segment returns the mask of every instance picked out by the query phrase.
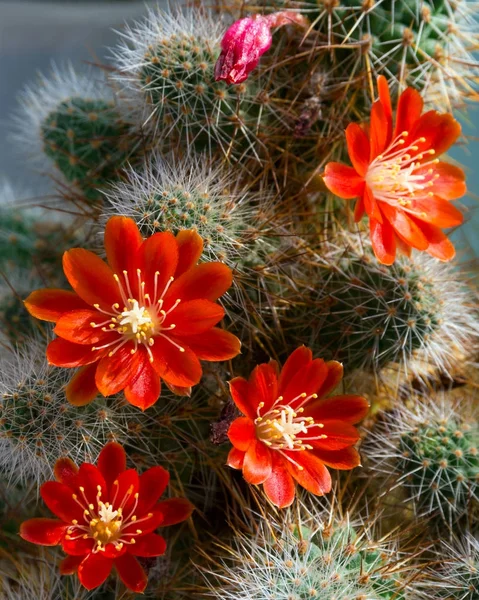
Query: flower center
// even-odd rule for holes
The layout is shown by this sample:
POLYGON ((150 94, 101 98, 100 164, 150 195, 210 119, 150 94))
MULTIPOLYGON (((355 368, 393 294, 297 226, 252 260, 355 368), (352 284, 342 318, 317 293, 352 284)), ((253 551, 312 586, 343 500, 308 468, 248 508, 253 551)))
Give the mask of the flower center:
POLYGON ((426 155, 435 155, 435 149, 426 150, 418 153, 419 145, 425 143, 426 139, 422 137, 407 145, 405 139, 410 134, 405 131, 395 138, 383 154, 379 155, 370 163, 365 179, 367 184, 376 200, 390 203, 395 206, 410 207, 413 199, 426 198, 432 196, 432 192, 426 190, 433 185, 433 179, 437 177, 432 168, 420 174, 414 171, 429 165, 434 165, 438 163, 438 158, 427 162, 421 162, 426 155))
POLYGON ((170 278, 162 290, 159 289, 159 271, 155 272, 152 298, 149 293, 145 293, 145 283, 142 279, 141 269, 136 269, 137 279, 138 298, 134 298, 133 295, 128 272, 123 270, 123 279, 114 273, 114 278, 118 286, 123 305, 123 309, 118 303, 113 304, 110 311, 102 310, 98 304, 93 305, 98 311, 108 316, 107 320, 99 323, 91 322, 91 327, 100 329, 106 333, 119 334, 115 339, 101 346, 92 347, 93 351, 110 348, 109 356, 113 356, 117 350, 129 342, 133 342, 132 354, 136 353, 140 344, 147 349, 150 361, 153 362, 153 356, 150 347, 154 345, 156 336, 165 338, 182 353, 186 350, 171 339, 166 332, 172 331, 176 326, 176 324, 164 325, 165 320, 173 312, 180 302, 178 298, 166 312, 163 308, 165 296, 174 278, 170 278))
POLYGON ((138 505, 139 493, 133 494, 133 485, 128 489, 122 499, 118 498, 119 488, 119 483, 117 479, 113 484, 115 493, 111 504, 101 500, 102 493, 101 487, 97 485, 97 494, 94 503, 89 502, 86 496, 84 486, 79 487, 79 494, 72 494, 72 499, 83 509, 83 523, 73 520, 67 531, 66 540, 90 539, 94 539, 93 553, 104 552, 107 544, 112 543, 117 551, 121 550, 124 545, 130 545, 136 543, 135 537, 144 533, 137 525, 152 518, 154 513, 149 513, 139 520, 135 514, 138 505), (132 500, 133 504, 125 515, 125 508, 132 500))
MULTIPOLYGON (((299 400, 299 404, 294 407, 282 404, 284 398, 280 395, 269 410, 263 416, 261 412, 264 407, 263 401, 258 405, 257 416, 255 420, 257 438, 273 450, 281 451, 301 451, 314 449, 309 442, 328 438, 323 434, 318 435, 315 428, 322 429, 324 424, 315 422, 313 417, 303 415, 305 405, 309 400, 317 398, 316 394, 309 395, 302 393, 291 401, 291 405, 299 400)), ((283 454, 290 461, 302 469, 297 463, 288 456, 283 454)))

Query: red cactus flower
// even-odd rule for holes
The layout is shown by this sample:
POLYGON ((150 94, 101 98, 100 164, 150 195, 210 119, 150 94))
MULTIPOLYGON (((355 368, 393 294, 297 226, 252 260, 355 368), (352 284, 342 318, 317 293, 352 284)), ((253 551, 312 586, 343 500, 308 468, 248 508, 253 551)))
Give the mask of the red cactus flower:
POLYGON ((309 22, 304 16, 292 11, 281 11, 266 16, 258 15, 242 18, 231 25, 226 32, 221 43, 222 50, 215 67, 215 81, 223 80, 230 84, 238 84, 246 80, 250 72, 255 69, 261 56, 271 47, 272 41, 271 29, 293 23, 303 27, 307 26, 309 22))
POLYGON ((416 90, 408 87, 399 98, 394 126, 388 83, 381 75, 378 79, 379 98, 372 106, 369 126, 352 123, 345 129, 348 151, 353 167, 333 162, 326 165, 324 179, 328 189, 343 199, 359 198, 355 208, 355 218, 358 222, 366 212, 369 217, 371 242, 376 256, 381 263, 389 265, 395 261, 396 248, 409 256, 412 247, 445 261, 451 260, 455 254, 454 246, 441 229, 462 224, 463 214, 449 202, 466 194, 465 177, 461 169, 438 159, 457 139, 462 131, 460 125, 451 115, 430 111, 422 114, 423 100, 416 90))
POLYGON ((183 522, 191 515, 193 507, 186 499, 176 498, 158 502, 169 481, 169 473, 160 466, 152 467, 140 476, 134 469, 126 469, 126 455, 121 445, 111 442, 104 447, 98 458, 98 466, 84 462, 79 469, 68 457, 56 461, 54 472, 57 481, 48 481, 41 486, 40 493, 46 505, 58 518, 35 518, 22 523, 20 530, 21 537, 30 542, 45 546, 61 545, 67 556, 60 565, 60 572, 65 575, 77 573, 81 584, 90 590, 104 583, 114 566, 122 582, 130 589, 136 592, 143 592, 147 584, 147 577, 136 557, 153 557, 163 555, 166 549, 166 543, 163 537, 153 532, 158 528, 183 522))
POLYGON ((325 397, 342 380, 342 365, 335 361, 325 362, 321 359, 313 359, 311 350, 303 346, 292 352, 280 373, 275 362, 256 366, 248 382, 239 376, 230 382, 231 395, 238 409, 245 415, 236 419, 229 428, 228 435, 234 447, 229 453, 228 464, 233 468, 242 469, 244 478, 251 484, 263 484, 265 493, 275 506, 286 507, 293 502, 295 495, 294 481, 315 495, 323 495, 331 490, 331 478, 327 467, 349 470, 359 465, 360 461, 358 451, 352 446, 359 440, 359 433, 353 425, 363 419, 368 410, 368 403, 364 398, 352 395, 325 397))
POLYGON ((57 336, 47 347, 47 357, 50 364, 61 367, 81 367, 67 386, 66 395, 71 404, 83 405, 94 399, 99 392, 105 396, 124 390, 127 401, 143 410, 156 402, 161 392, 161 378, 171 390, 178 394, 189 394, 191 387, 199 382, 203 371, 199 360, 218 361, 230 359, 239 353, 241 343, 235 336, 215 326, 224 316, 224 309, 215 302, 232 285, 232 271, 222 263, 197 263, 203 248, 202 238, 195 231, 181 231, 176 237, 169 232, 156 233, 144 241, 134 221, 124 217, 111 217, 106 226, 104 240, 108 264, 91 252, 83 249, 71 249, 63 257, 64 272, 74 292, 54 289, 44 289, 33 292, 24 303, 32 316, 57 323, 54 330, 57 336))

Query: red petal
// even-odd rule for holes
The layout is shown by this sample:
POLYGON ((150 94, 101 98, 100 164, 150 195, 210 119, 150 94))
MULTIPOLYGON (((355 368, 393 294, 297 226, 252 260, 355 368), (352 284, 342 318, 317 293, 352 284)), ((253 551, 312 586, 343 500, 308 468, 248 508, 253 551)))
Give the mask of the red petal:
MULTIPOLYGON (((421 115, 423 108, 423 100, 419 92, 412 88, 408 87, 401 94, 398 102, 396 116, 396 124, 394 133, 394 137, 396 137, 404 132, 411 132, 415 127, 421 115)), ((408 139, 412 141, 412 137, 408 139)))
POLYGON ((376 219, 370 219, 370 237, 374 253, 379 262, 383 264, 390 265, 394 263, 396 252, 396 244, 394 231, 390 223, 386 219, 383 223, 379 223, 376 219))
POLYGON ((464 219, 462 212, 446 200, 436 197, 432 197, 422 200, 415 200, 412 202, 411 213, 418 219, 440 228, 446 228, 460 225, 464 219))
POLYGON ((257 416, 257 409, 259 402, 255 397, 248 381, 241 377, 237 377, 232 380, 229 383, 230 392, 233 400, 237 408, 245 415, 254 420, 257 416))
POLYGON ((331 468, 341 470, 350 470, 360 465, 360 457, 358 451, 353 447, 349 447, 339 450, 331 451, 315 449, 314 454, 326 465, 331 468))
POLYGON ((407 244, 419 250, 426 250, 428 243, 422 232, 415 223, 402 209, 398 209, 388 204, 383 203, 382 210, 386 219, 390 222, 395 231, 407 244))
POLYGON ((50 342, 47 348, 46 354, 49 364, 56 366, 71 368, 90 364, 99 360, 104 353, 102 350, 92 350, 92 347, 73 343, 60 338, 56 338, 50 342))
POLYGON ((325 396, 338 386, 343 376, 343 368, 342 364, 336 361, 328 361, 326 365, 328 369, 328 373, 324 382, 321 387, 317 392, 318 397, 321 398, 325 396))
POLYGON ((180 303, 176 309, 170 313, 165 321, 165 327, 175 323, 174 335, 179 337, 204 333, 216 325, 224 316, 225 312, 223 308, 217 304, 208 300, 200 299, 180 303))
MULTIPOLYGON (((69 539, 68 533, 62 540, 62 548, 64 552, 75 557, 79 556, 81 561, 85 556, 91 552, 95 544, 94 539, 90 537, 86 538, 81 537, 76 539, 69 539)), ((79 536, 78 530, 71 535, 74 538, 79 536)))
POLYGON ((147 513, 157 502, 164 492, 169 482, 170 476, 168 472, 162 466, 156 466, 149 469, 142 474, 139 479, 139 500, 138 511, 140 514, 147 513))
POLYGON ((377 79, 377 85, 378 89, 379 99, 382 105, 384 114, 388 124, 388 137, 390 137, 392 133, 392 108, 390 95, 388 82, 386 78, 381 74, 377 79))
POLYGON ((114 564, 120 578, 127 588, 137 593, 142 593, 146 588, 148 580, 144 570, 136 558, 128 553, 126 553, 115 559, 114 564))
POLYGON ((79 310, 89 307, 76 293, 69 291, 57 289, 42 289, 32 292, 24 302, 27 309, 31 315, 39 319, 47 321, 56 322, 63 314, 72 310, 79 310))
POLYGON ((202 369, 197 357, 186 345, 170 336, 170 338, 183 348, 183 353, 170 341, 162 337, 156 337, 154 345, 150 347, 154 360, 152 364, 157 374, 170 384, 182 387, 189 387, 195 385, 200 381, 202 373, 202 369))
POLYGON ((104 477, 96 466, 90 463, 82 463, 80 466, 77 478, 77 489, 75 490, 80 500, 81 500, 85 494, 89 504, 90 503, 96 504, 96 500, 98 493, 98 488, 100 488, 102 499, 107 499, 108 491, 104 477), (80 486, 84 488, 83 493, 80 489, 80 486))
POLYGON ((128 402, 144 411, 156 403, 160 396, 161 392, 161 382, 159 377, 149 361, 147 356, 145 356, 140 372, 124 389, 125 396, 128 402))
POLYGON ((450 148, 461 134, 461 126, 454 118, 451 114, 440 114, 435 111, 430 111, 421 116, 414 131, 411 134, 410 139, 416 139, 424 137, 427 142, 419 144, 419 151, 422 152, 431 149, 435 149, 435 156, 439 156, 450 148))
POLYGON ((93 363, 80 368, 75 374, 66 386, 65 391, 66 397, 70 404, 77 406, 83 406, 88 404, 96 398, 99 393, 95 380, 95 375, 97 367, 97 363, 93 363))
POLYGON ((127 552, 132 555, 144 557, 151 557, 160 556, 165 553, 167 546, 166 542, 162 536, 154 533, 135 538, 135 543, 128 546, 127 552))
POLYGON ((371 110, 370 125, 370 160, 372 160, 383 152, 390 141, 389 130, 389 123, 382 104, 380 100, 374 102, 371 110))
POLYGON ((73 493, 71 488, 64 484, 56 481, 47 481, 40 487, 40 493, 47 507, 59 518, 66 523, 70 523, 74 520, 83 521, 83 510, 79 504, 73 499, 73 493))
POLYGON ((171 498, 157 504, 156 509, 162 513, 163 519, 161 523, 161 527, 171 526, 186 521, 191 515, 194 510, 194 506, 185 498, 171 498))
POLYGON ((359 222, 362 218, 364 216, 365 210, 364 200, 361 196, 357 201, 355 205, 354 214, 354 218, 355 222, 359 222))
POLYGON ((329 162, 325 168, 325 173, 323 177, 325 184, 330 191, 341 198, 346 199, 351 199, 362 195, 365 183, 363 178, 358 175, 354 168, 335 162, 329 162))
POLYGON ((183 274, 172 284, 165 298, 164 308, 167 310, 172 306, 176 299, 181 299, 182 302, 201 298, 209 300, 214 302, 226 292, 231 287, 232 281, 232 272, 229 267, 221 263, 210 262, 212 263, 204 263, 194 267, 183 274))
POLYGON ((255 426, 252 420, 247 417, 239 417, 232 422, 228 431, 228 437, 234 447, 241 451, 246 452, 252 442, 256 439, 255 426))
POLYGON ((383 221, 383 217, 377 202, 368 186, 366 186, 364 190, 363 198, 364 208, 369 217, 374 219, 380 223, 384 222, 383 221))
POLYGON ((166 381, 165 382, 165 383, 169 390, 174 394, 178 396, 192 397, 191 396, 192 390, 192 386, 186 387, 176 386, 166 381))
POLYGON ((426 252, 432 256, 443 261, 448 261, 455 257, 455 249, 452 243, 444 233, 438 228, 422 221, 416 221, 416 223, 422 231, 429 243, 426 252))
POLYGON ((213 328, 201 334, 188 337, 188 346, 197 356, 200 360, 215 361, 222 361, 231 359, 238 355, 241 349, 241 341, 233 334, 225 330, 218 328, 213 328))
POLYGON ((311 350, 305 346, 301 346, 291 353, 282 368, 279 380, 278 390, 280 395, 283 395, 286 388, 295 375, 304 367, 308 365, 313 359, 313 355, 311 350))
POLYGON ((446 200, 453 200, 462 197, 466 192, 465 176, 464 171, 460 168, 442 161, 433 166, 433 174, 429 174, 430 166, 423 167, 415 171, 414 174, 422 174, 427 176, 433 183, 429 190, 434 194, 446 200))
POLYGON ((354 167, 356 177, 360 176, 364 177, 368 169, 369 165, 370 146, 368 137, 359 124, 355 123, 351 123, 346 129, 346 138, 349 157, 354 167))
POLYGON ((100 360, 97 368, 95 380, 99 391, 105 396, 113 395, 126 387, 138 374, 141 369, 144 357, 142 352, 130 353, 133 347, 133 343, 129 343, 120 348, 111 356, 105 356, 100 360))
POLYGON ((134 220, 123 216, 113 216, 108 221, 105 228, 104 237, 104 244, 108 262, 113 272, 121 275, 124 270, 134 272, 136 254, 143 240, 138 228, 134 220))
POLYGON ((298 371, 287 386, 282 395, 284 399, 283 403, 289 405, 293 408, 304 403, 304 399, 316 393, 321 389, 328 374, 328 369, 325 362, 321 359, 315 359, 298 371))
POLYGON ((240 451, 233 447, 230 451, 228 455, 227 461, 227 465, 235 469, 242 469, 244 462, 245 452, 240 451))
POLYGON ((97 465, 98 468, 105 480, 108 490, 110 490, 113 483, 118 477, 123 472, 126 470, 126 454, 123 446, 116 442, 109 442, 102 449, 98 458, 97 465))
POLYGON ((267 412, 279 396, 278 391, 278 376, 276 363, 265 363, 257 366, 252 372, 249 379, 249 386, 251 397, 257 408, 260 403, 263 403, 262 413, 267 412))
POLYGON ((19 534, 25 540, 32 543, 45 546, 54 546, 60 543, 67 527, 65 523, 56 519, 38 518, 25 521, 21 524, 19 534))
POLYGON ((110 499, 112 506, 116 509, 121 506, 123 507, 123 514, 127 515, 135 502, 134 496, 139 490, 139 476, 136 470, 132 469, 127 469, 119 474, 117 478, 112 483, 110 491, 110 499))
POLYGON ((305 411, 305 415, 310 416, 317 422, 321 422, 327 419, 341 420, 345 422, 354 424, 360 422, 367 414, 369 409, 369 405, 366 399, 362 397, 354 395, 342 395, 331 397, 327 399, 320 399, 308 405, 305 411))
POLYGON ((63 258, 63 268, 66 276, 70 284, 74 290, 87 304, 92 305, 98 304, 103 310, 110 311, 113 304, 121 301, 119 290, 118 286, 113 277, 113 273, 110 267, 101 259, 96 255, 89 251, 81 248, 74 248, 64 253, 63 258))
POLYGON ((86 589, 91 590, 101 585, 107 578, 111 571, 113 564, 113 560, 110 558, 106 558, 100 553, 90 553, 81 563, 78 568, 78 577, 80 582, 86 589))
MULTIPOLYGON (((141 271, 141 278, 145 283, 145 291, 150 294, 152 303, 155 303, 161 296, 167 285, 171 284, 170 280, 175 274, 178 262, 178 252, 177 241, 171 232, 161 232, 153 235, 144 241, 137 253, 137 257, 138 267, 141 271)), ((137 279, 137 273, 131 273, 130 279, 137 279)))
POLYGON ((175 275, 176 278, 191 268, 196 265, 203 251, 203 240, 197 232, 192 230, 183 230, 178 233, 176 237, 179 255, 178 264, 175 275))
POLYGON ((251 484, 256 485, 264 483, 269 477, 272 471, 272 457, 271 452, 265 444, 255 439, 250 445, 245 455, 243 466, 243 475, 246 481, 251 484))
POLYGON ((54 475, 57 481, 64 484, 69 485, 75 485, 78 469, 77 465, 69 458, 64 457, 57 460, 54 467, 54 475))
MULTIPOLYGON (((160 505, 156 505, 150 512, 140 518, 144 519, 141 524, 142 536, 150 533, 157 529, 160 525, 163 526, 164 516, 163 512, 159 508, 160 505)), ((132 532, 136 536, 136 530, 138 527, 133 520, 123 528, 123 535, 127 534, 129 528, 132 527, 132 532)))
POLYGON ((360 437, 356 428, 351 424, 340 420, 334 421, 322 420, 323 428, 313 426, 308 430, 308 434, 301 438, 305 444, 311 444, 315 449, 336 450, 340 450, 349 446, 356 444, 360 437), (318 437, 322 435, 327 435, 326 439, 311 440, 310 438, 318 437))
POLYGON ((264 482, 263 487, 265 494, 274 505, 280 508, 285 508, 289 506, 293 503, 295 496, 295 486, 293 478, 283 466, 279 463, 274 465, 273 470, 269 478, 264 482))
POLYGON ((99 323, 105 320, 99 311, 86 309, 67 312, 58 321, 53 331, 57 335, 66 340, 77 344, 88 345, 96 345, 100 342, 105 343, 117 338, 118 334, 109 331, 105 332, 99 327, 93 327, 92 323, 99 323))
POLYGON ((83 556, 68 556, 62 560, 59 566, 60 574, 63 575, 71 575, 76 573, 80 564, 83 560, 83 556))
POLYGON ((331 477, 328 470, 321 460, 309 451, 295 452, 287 452, 283 452, 292 459, 297 465, 285 459, 284 464, 291 475, 300 485, 308 491, 316 495, 320 496, 330 492, 331 488, 331 477))

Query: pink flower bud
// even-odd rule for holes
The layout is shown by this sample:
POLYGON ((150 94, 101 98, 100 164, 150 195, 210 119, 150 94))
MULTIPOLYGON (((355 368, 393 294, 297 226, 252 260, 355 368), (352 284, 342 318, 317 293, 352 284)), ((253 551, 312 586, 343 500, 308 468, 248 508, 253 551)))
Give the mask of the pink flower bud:
POLYGON ((257 15, 240 19, 231 25, 226 32, 221 43, 222 51, 215 66, 215 81, 223 80, 231 84, 238 84, 246 80, 249 74, 258 64, 260 58, 270 47, 272 43, 272 34, 271 29, 294 23, 303 27, 308 25, 308 20, 300 14, 290 11, 281 11, 267 16, 257 15))

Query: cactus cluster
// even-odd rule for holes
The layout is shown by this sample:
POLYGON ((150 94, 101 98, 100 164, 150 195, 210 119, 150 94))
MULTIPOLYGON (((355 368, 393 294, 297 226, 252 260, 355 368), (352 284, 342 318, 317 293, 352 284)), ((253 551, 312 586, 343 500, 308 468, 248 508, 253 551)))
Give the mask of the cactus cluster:
POLYGON ((433 597, 439 600, 476 600, 479 595, 479 539, 471 533, 467 532, 462 540, 454 539, 453 543, 443 542, 438 553, 438 558, 442 565, 441 573, 444 577, 435 582, 437 590, 433 597))

